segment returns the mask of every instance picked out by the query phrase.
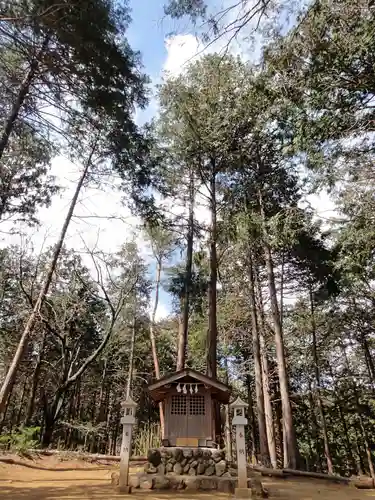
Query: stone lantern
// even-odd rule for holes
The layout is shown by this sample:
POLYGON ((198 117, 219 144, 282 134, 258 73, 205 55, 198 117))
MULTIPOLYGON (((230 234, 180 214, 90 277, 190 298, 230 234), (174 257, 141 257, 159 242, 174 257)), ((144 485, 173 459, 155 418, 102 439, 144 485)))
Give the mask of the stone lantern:
POLYGON ((129 469, 129 463, 131 451, 132 439, 132 430, 136 421, 135 417, 137 404, 133 401, 131 397, 128 397, 121 405, 124 411, 120 422, 123 424, 123 431, 120 458, 119 491, 126 493, 130 493, 130 489, 128 481, 129 469))
POLYGON ((236 427, 236 442, 237 462, 238 486, 235 491, 236 497, 249 498, 251 497, 251 489, 248 489, 247 484, 247 462, 246 457, 245 434, 245 426, 249 422, 245 416, 245 410, 249 405, 243 401, 238 397, 230 406, 233 410, 233 414, 232 425, 236 427))

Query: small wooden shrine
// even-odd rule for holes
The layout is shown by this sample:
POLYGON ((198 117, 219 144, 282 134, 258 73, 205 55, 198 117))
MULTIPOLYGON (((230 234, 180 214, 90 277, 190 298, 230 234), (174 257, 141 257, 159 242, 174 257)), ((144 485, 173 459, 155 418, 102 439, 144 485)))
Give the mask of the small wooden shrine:
POLYGON ((216 379, 188 368, 163 377, 149 386, 149 392, 154 401, 163 403, 165 424, 163 446, 194 447, 215 447, 215 412, 214 408, 217 403, 228 404, 230 395, 229 387, 216 379))

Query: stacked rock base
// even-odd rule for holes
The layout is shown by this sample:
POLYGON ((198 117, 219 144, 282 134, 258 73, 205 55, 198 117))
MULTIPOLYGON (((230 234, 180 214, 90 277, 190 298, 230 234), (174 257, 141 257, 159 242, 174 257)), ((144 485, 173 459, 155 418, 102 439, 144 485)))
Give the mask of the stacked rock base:
MULTIPOLYGON (((129 476, 129 490, 137 489, 146 490, 175 490, 198 491, 215 491, 232 494, 235 493, 237 486, 237 478, 231 477, 199 476, 192 476, 176 475, 172 473, 167 475, 151 474, 140 473, 138 474, 129 476)), ((248 496, 256 499, 268 497, 268 493, 258 478, 248 479, 248 496)), ((118 473, 112 473, 112 484, 118 486, 119 482, 119 478, 118 473)))
POLYGON ((166 447, 162 448, 150 449, 148 453, 148 461, 145 466, 145 473, 152 474, 165 475, 166 474, 196 476, 196 475, 203 476, 227 477, 236 476, 236 470, 231 470, 228 463, 225 459, 225 451, 209 448, 180 448, 166 447))

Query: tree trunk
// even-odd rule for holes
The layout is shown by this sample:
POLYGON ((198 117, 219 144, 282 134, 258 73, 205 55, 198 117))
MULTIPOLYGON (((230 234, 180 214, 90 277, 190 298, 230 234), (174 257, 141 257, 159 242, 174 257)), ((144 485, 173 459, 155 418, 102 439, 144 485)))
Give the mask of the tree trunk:
MULTIPOLYGON (((230 463, 232 460, 232 434, 230 422, 230 409, 229 405, 225 405, 225 444, 226 454, 226 458, 230 463)), ((228 360, 226 356, 224 359, 224 366, 226 375, 225 376, 225 382, 228 386, 229 382, 228 369, 228 360)))
POLYGON ((365 468, 359 440, 359 435, 358 430, 356 426, 354 426, 355 438, 355 444, 358 461, 357 466, 360 475, 364 475, 364 470, 365 468))
POLYGON ((187 245, 184 291, 181 329, 179 327, 177 360, 177 371, 182 370, 185 366, 187 352, 188 336, 188 328, 190 305, 191 284, 192 278, 193 249, 194 237, 194 201, 195 194, 193 169, 191 167, 189 178, 189 209, 188 222, 187 245))
POLYGON ((353 470, 356 470, 359 475, 363 473, 360 466, 359 468, 354 456, 353 449, 349 437, 348 427, 346 421, 343 409, 338 394, 337 387, 334 374, 332 368, 331 364, 329 364, 330 375, 332 379, 333 383, 333 387, 336 407, 338 408, 340 419, 341 424, 343 429, 344 439, 347 454, 353 470))
POLYGON ((11 386, 8 397, 7 398, 5 402, 5 406, 3 411, 2 413, 0 412, 1 421, 0 422, 0 434, 1 434, 6 422, 6 417, 10 403, 11 398, 10 396, 13 390, 13 387, 16 381, 16 379, 15 377, 12 381, 11 386))
MULTIPOLYGON (((150 323, 150 330, 149 328, 150 335, 151 347, 154 366, 155 375, 156 379, 160 379, 160 369, 157 351, 156 341, 155 334, 155 321, 156 315, 159 299, 159 295, 161 276, 161 264, 162 266, 161 258, 158 258, 157 261, 156 276, 155 293, 155 297, 154 306, 150 323)), ((163 403, 159 402, 159 407, 161 434, 162 439, 164 439, 165 430, 164 419, 164 410, 163 403)))
POLYGON ((59 418, 64 403, 65 395, 66 390, 60 388, 54 393, 53 400, 49 406, 48 401, 46 394, 44 392, 44 404, 45 426, 43 435, 42 444, 44 447, 48 447, 51 443, 54 429, 55 425, 59 418))
POLYGON ((45 419, 45 425, 42 440, 42 445, 45 449, 46 448, 51 444, 52 440, 53 433, 55 425, 55 421, 52 416, 48 415, 48 418, 46 414, 45 419))
POLYGON ((177 345, 177 354, 176 371, 182 370, 185 366, 186 352, 186 347, 184 335, 184 299, 181 295, 180 300, 180 312, 178 315, 178 322, 177 345))
POLYGON ((0 416, 4 411, 7 399, 9 395, 19 367, 25 351, 29 337, 39 316, 39 313, 43 305, 46 296, 49 290, 56 267, 63 245, 66 234, 82 187, 89 170, 96 147, 96 142, 91 150, 89 156, 78 183, 62 228, 60 236, 54 250, 52 258, 46 277, 34 306, 33 310, 27 322, 18 344, 17 349, 9 369, 0 390, 0 416))
POLYGON ((260 354, 261 360, 262 377, 263 387, 264 407, 266 430, 270 460, 272 467, 277 469, 277 456, 273 415, 270 393, 269 372, 269 366, 265 338, 265 328, 262 293, 259 278, 259 274, 255 268, 254 273, 257 294, 257 312, 259 331, 260 354))
POLYGON ((330 451, 327 427, 326 423, 325 414, 320 392, 321 384, 319 364, 318 356, 317 351, 316 328, 313 294, 311 286, 309 292, 310 298, 311 321, 312 337, 312 347, 314 364, 315 380, 315 395, 317 402, 321 422, 323 437, 324 447, 324 451, 326 459, 328 472, 329 474, 333 474, 333 465, 330 451))
POLYGON ((269 374, 268 361, 265 343, 262 328, 259 331, 261 355, 262 374, 263 386, 263 391, 265 411, 265 415, 267 438, 271 464, 273 468, 277 468, 277 458, 275 434, 273 419, 273 414, 270 393, 269 374))
POLYGON ((280 320, 281 328, 283 328, 284 310, 284 278, 285 258, 285 254, 284 250, 282 250, 281 261, 280 282, 280 320))
POLYGON ((257 449, 256 434, 255 432, 256 428, 254 411, 253 407, 253 403, 251 383, 251 377, 249 373, 246 377, 247 392, 248 408, 248 412, 250 428, 250 452, 251 462, 253 465, 257 463, 257 449))
POLYGON ((255 297, 254 284, 254 275, 251 252, 250 249, 249 254, 248 274, 249 280, 249 301, 252 326, 252 339, 255 379, 256 397, 257 415, 259 435, 260 453, 260 461, 264 466, 268 467, 270 462, 266 428, 263 389, 262 370, 260 353, 259 334, 255 297))
POLYGON ((210 243, 209 261, 210 275, 208 287, 208 324, 207 347, 207 375, 216 378, 217 376, 217 250, 216 246, 217 240, 217 217, 216 194, 216 175, 215 162, 211 161, 212 170, 211 174, 209 192, 210 190, 210 206, 211 220, 210 243))
MULTIPOLYGON (((371 477, 375 482, 375 473, 370 446, 366 429, 364 423, 361 410, 360 405, 359 397, 356 383, 353 377, 351 377, 351 383, 355 398, 356 405, 357 411, 357 416, 359 423, 362 435, 366 453, 368 466, 371 477)), ((341 347, 343 352, 348 372, 352 375, 350 364, 346 353, 346 349, 343 343, 341 347)))
POLYGON ((157 259, 156 275, 155 292, 155 297, 154 306, 151 318, 150 325, 150 334, 151 348, 153 360, 155 375, 156 379, 160 379, 160 369, 158 357, 157 352, 156 340, 155 335, 155 322, 156 314, 158 306, 160 285, 161 277, 161 260, 157 259))
POLYGON ((44 329, 43 333, 41 345, 32 377, 31 386, 31 390, 27 407, 25 419, 25 426, 29 426, 31 422, 34 410, 36 392, 38 387, 39 379, 42 363, 44 353, 46 333, 44 329))
POLYGON ((278 460, 278 465, 282 468, 284 460, 284 451, 283 436, 284 432, 283 431, 282 412, 280 396, 277 382, 274 385, 274 389, 273 393, 276 400, 275 409, 275 426, 277 438, 277 450, 279 459, 278 460))
POLYGON ((267 241, 268 237, 265 224, 265 216, 261 192, 259 190, 259 202, 262 220, 264 240, 263 243, 264 255, 266 264, 271 305, 271 309, 274 326, 276 353, 280 386, 280 390, 282 405, 284 432, 285 430, 284 441, 287 451, 288 458, 283 468, 289 468, 296 469, 298 465, 298 453, 289 394, 288 380, 285 357, 283 337, 275 283, 274 268, 271 251, 267 241))
POLYGON ((105 390, 106 383, 107 363, 108 363, 107 359, 104 359, 103 371, 102 372, 101 382, 99 396, 98 412, 95 422, 96 420, 96 425, 106 420, 106 405, 107 393, 105 390))
POLYGON ((21 420, 22 413, 23 409, 25 396, 26 392, 27 383, 27 379, 25 376, 25 380, 23 386, 21 397, 19 405, 19 408, 16 421, 16 426, 19 427, 21 420))
POLYGON ((358 396, 356 396, 357 401, 358 413, 358 417, 361 430, 365 447, 365 448, 369 470, 372 479, 375 481, 375 473, 372 458, 371 449, 370 447, 367 433, 363 420, 359 405, 358 396))
POLYGON ((375 383, 375 369, 373 360, 370 351, 368 343, 367 336, 363 331, 361 328, 360 332, 361 338, 360 336, 360 341, 362 349, 363 349, 368 369, 369 376, 371 380, 373 387, 375 383))
MULTIPOLYGON (((211 159, 211 172, 209 189, 210 197, 211 228, 210 232, 209 261, 210 276, 208 286, 208 325, 206 355, 206 372, 209 377, 217 378, 217 264, 217 215, 216 192, 216 170, 215 161, 211 159)), ((215 442, 221 431, 221 423, 219 405, 218 401, 214 401, 213 406, 213 416, 215 424, 215 442)))
POLYGON ((319 440, 318 427, 315 410, 315 404, 314 402, 311 382, 309 379, 309 389, 308 396, 310 412, 311 426, 311 430, 312 438, 315 444, 315 459, 316 469, 318 472, 322 472, 321 452, 321 448, 319 440))
POLYGON ((126 391, 126 399, 129 399, 131 396, 131 392, 133 376, 134 354, 135 343, 136 329, 136 299, 135 302, 133 316, 132 329, 130 349, 129 360, 129 365, 127 382, 126 391))
MULTIPOLYGON (((68 410, 66 420, 68 422, 74 422, 78 410, 77 406, 78 400, 77 393, 79 392, 80 388, 79 389, 80 384, 78 381, 74 386, 69 401, 68 410)), ((74 434, 74 429, 70 427, 66 431, 65 442, 65 446, 69 449, 74 448, 74 440, 73 442, 74 434)), ((91 422, 95 422, 94 418, 91 422)))
POLYGON ((4 131, 0 139, 0 161, 7 146, 15 123, 19 115, 21 109, 29 92, 31 86, 39 68, 40 62, 46 51, 50 40, 50 35, 46 35, 40 49, 31 63, 29 70, 21 84, 17 97, 13 105, 9 116, 5 124, 4 131))

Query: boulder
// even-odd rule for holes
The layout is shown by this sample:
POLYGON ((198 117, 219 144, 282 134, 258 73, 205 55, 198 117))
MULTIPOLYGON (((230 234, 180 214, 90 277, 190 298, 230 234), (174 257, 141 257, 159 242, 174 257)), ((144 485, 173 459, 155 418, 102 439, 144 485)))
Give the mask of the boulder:
POLYGON ((157 473, 157 467, 154 466, 150 463, 146 463, 144 466, 144 472, 146 472, 148 474, 153 474, 157 473))
POLYGON ((206 467, 203 463, 199 463, 197 469, 197 474, 199 475, 203 475, 205 471, 206 467))
POLYGON ((181 475, 183 470, 182 466, 178 463, 176 463, 173 467, 173 472, 178 475, 181 475))
POLYGON ((168 463, 171 463, 172 465, 176 464, 176 460, 172 457, 168 460, 168 463))
POLYGON ((166 469, 165 465, 162 462, 157 468, 157 473, 160 475, 165 475, 166 469))
POLYGON ((194 457, 193 456, 193 450, 191 449, 184 449, 183 452, 183 457, 188 458, 194 457))
POLYGON ((150 449, 148 452, 148 457, 147 455, 148 462, 149 462, 155 467, 157 467, 161 462, 161 455, 160 450, 156 449, 150 449))
POLYGON ((226 472, 227 466, 227 464, 225 460, 221 460, 215 464, 215 470, 216 476, 220 477, 221 476, 226 472))
POLYGON ((195 448, 193 451, 193 456, 196 458, 202 457, 203 453, 201 449, 199 448, 195 448))
POLYGON ((216 462, 218 462, 224 459, 225 457, 225 452, 224 450, 220 450, 214 449, 212 453, 212 459, 216 462))
POLYGON ((198 486, 199 482, 198 478, 194 477, 189 477, 184 479, 185 489, 188 491, 194 491, 198 490, 198 486))
POLYGON ((236 469, 232 467, 229 470, 230 475, 233 477, 237 477, 237 469, 236 469))
POLYGON ((203 457, 207 459, 210 458, 211 458, 212 452, 210 450, 206 449, 204 450, 203 451, 203 457))
POLYGON ((172 465, 169 461, 169 463, 167 463, 165 469, 167 474, 168 473, 169 473, 173 471, 173 463, 172 465))
POLYGON ((229 478, 232 477, 229 471, 226 471, 226 473, 225 471, 221 477, 225 478, 225 477, 229 478))
POLYGON ((215 474, 215 467, 212 465, 211 465, 206 469, 205 474, 207 476, 211 476, 215 474))
POLYGON ((188 464, 186 464, 183 469, 184 474, 185 473, 189 473, 188 472, 190 468, 190 465, 188 464))
POLYGON ((179 448, 175 448, 172 450, 173 458, 177 461, 175 462, 179 462, 183 457, 183 450, 179 448))
POLYGON ((174 490, 181 490, 185 488, 185 484, 183 478, 178 476, 169 476, 170 488, 174 490))
POLYGON ((155 489, 161 490, 165 490, 170 488, 170 483, 169 479, 165 476, 161 475, 159 475, 154 478, 154 482, 153 487, 155 489))
POLYGON ((140 486, 140 477, 137 475, 130 475, 129 478, 129 486, 134 489, 139 488, 140 486))
POLYGON ((217 486, 218 491, 225 493, 232 494, 235 492, 236 484, 236 480, 232 479, 229 479, 221 477, 222 478, 218 479, 217 486))
POLYGON ((139 484, 140 489, 151 490, 153 487, 154 482, 154 478, 151 478, 144 477, 140 478, 140 486, 139 484))
POLYGON ((187 464, 188 460, 187 458, 184 458, 180 463, 183 468, 186 464, 187 464))
POLYGON ((218 482, 216 478, 202 478, 199 482, 199 489, 202 490, 216 490, 217 488, 218 482))
POLYGON ((196 468, 198 465, 198 461, 194 460, 190 463, 190 467, 192 468, 196 468))
POLYGON ((195 476, 197 473, 196 469, 192 468, 190 468, 188 472, 189 475, 191 476, 195 476))

